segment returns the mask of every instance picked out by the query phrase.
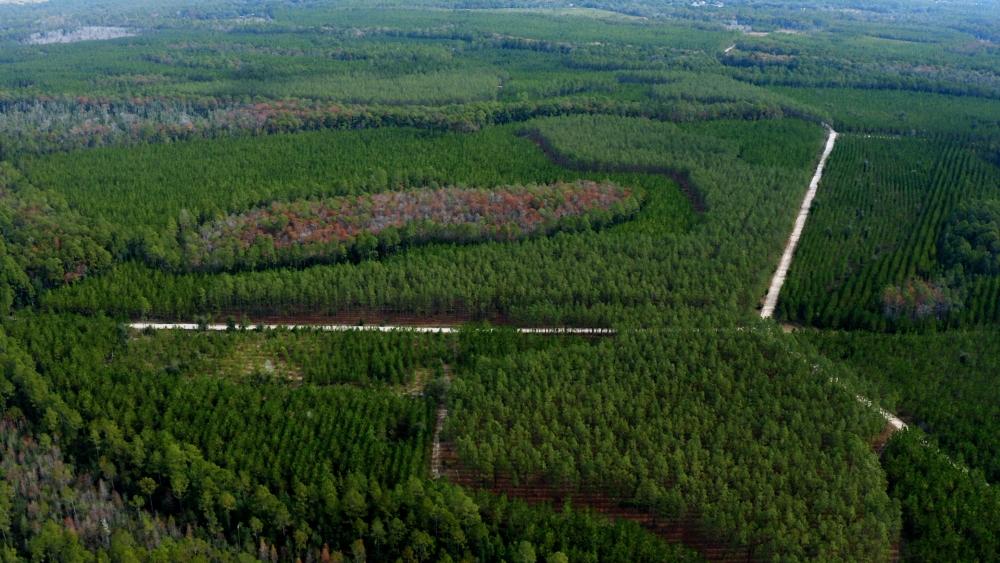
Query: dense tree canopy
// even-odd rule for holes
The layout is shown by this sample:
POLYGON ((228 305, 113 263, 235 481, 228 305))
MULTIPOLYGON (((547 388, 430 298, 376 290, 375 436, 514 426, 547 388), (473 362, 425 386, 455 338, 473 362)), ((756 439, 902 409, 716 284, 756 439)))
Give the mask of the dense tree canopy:
MULTIPOLYGON (((795 203, 807 181, 823 131, 798 120, 673 125, 637 118, 552 118, 528 123, 553 144, 555 159, 569 158, 577 171, 561 169, 512 129, 494 129, 470 135, 425 135, 395 131, 313 134, 270 139, 257 150, 273 145, 308 162, 307 150, 321 150, 320 139, 334 140, 355 152, 362 145, 399 162, 391 175, 407 185, 413 173, 426 178, 429 170, 447 170, 452 178, 477 179, 488 185, 516 173, 542 181, 585 175, 644 190, 647 202, 633 220, 598 233, 590 229, 522 242, 474 246, 432 245, 376 262, 220 276, 172 275, 130 264, 46 297, 47 307, 93 312, 101 310, 117 315, 175 317, 230 309, 287 314, 302 306, 328 313, 354 307, 433 313, 463 311, 472 316, 512 316, 523 322, 606 324, 631 318, 652 325, 665 318, 702 314, 701 308, 738 316, 753 308, 763 293, 772 258, 778 255, 795 203), (687 185, 688 196, 707 208, 702 218, 692 220, 692 202, 683 200, 673 178, 687 185), (780 152, 762 151, 761 138, 780 152), (447 150, 464 150, 461 163, 447 150), (538 285, 539 274, 551 281, 538 285)), ((120 151, 71 155, 78 167, 48 161, 35 172, 39 177, 75 177, 99 196, 88 204, 112 217, 127 213, 136 218, 170 207, 180 212, 180 195, 189 186, 167 193, 163 184, 153 184, 177 155, 194 153, 196 146, 173 146, 135 153, 120 151), (164 198, 145 200, 134 213, 112 193, 140 194, 128 190, 124 173, 145 168, 144 162, 153 167, 142 173, 164 198), (110 170, 100 163, 111 156, 118 165, 110 170), (145 159, 164 150, 172 156, 145 159)), ((356 190, 378 190, 385 177, 373 184, 359 172, 356 190)), ((263 182, 264 167, 244 169, 240 174, 263 182)), ((208 166, 209 159, 194 160, 180 178, 208 166)), ((295 177, 311 177, 307 170, 288 168, 295 177)), ((331 169, 316 165, 313 177, 329 174, 331 169)), ((238 166, 243 157, 231 157, 232 166, 238 166)), ((349 160, 334 163, 350 170, 349 160)), ((166 247, 176 242, 148 242, 166 247)))
POLYGON ((993 393, 997 363, 1000 359, 1000 343, 996 329, 983 329, 972 331, 956 331, 937 334, 880 335, 861 332, 836 332, 806 333, 805 338, 815 344, 828 358, 849 364, 870 385, 873 396, 879 396, 883 405, 902 414, 916 426, 922 429, 946 452, 955 459, 982 471, 990 482, 1000 481, 1000 437, 992 424, 1000 415, 1000 406, 993 393))
POLYGON ((943 560, 984 561, 994 559, 1000 551, 1000 538, 996 533, 996 522, 1000 515, 1000 496, 995 487, 985 482, 978 472, 971 474, 956 466, 934 449, 923 444, 918 431, 908 431, 893 439, 884 453, 884 464, 888 476, 891 495, 900 500, 904 518, 904 555, 908 560, 921 561, 943 560))
POLYGON ((985 201, 970 202, 954 212, 945 227, 940 243, 939 251, 943 265, 947 267, 961 266, 963 273, 1000 276, 1000 200, 985 201))
POLYGON ((131 561, 692 561, 734 553, 755 560, 890 560, 900 539, 907 560, 997 560, 997 327, 1000 320, 996 205, 1000 158, 1000 30, 994 2, 795 0, 713 2, 496 0, 275 1, 267 0, 66 0, 25 4, 0 1, 0 560, 131 561), (825 123, 841 132, 778 305, 782 320, 855 331, 789 334, 755 318, 823 146, 825 123), (394 331, 242 330, 250 322, 457 324, 472 320, 518 325, 615 327, 599 337, 540 335, 483 327, 446 334, 394 331), (200 329, 187 332, 129 329, 134 319, 182 320, 200 329), (892 438, 876 408, 885 406, 912 427, 892 438), (463 488, 458 482, 524 497, 533 505, 463 488))
POLYGON ((837 144, 816 199, 779 304, 780 313, 786 319, 822 327, 906 330, 950 325, 994 323, 1000 319, 1000 302, 996 298, 1000 278, 975 278, 976 262, 988 263, 992 206, 972 203, 1000 195, 1000 169, 982 157, 981 145, 948 138, 936 139, 885 136, 845 135, 837 144), (967 273, 948 271, 965 259, 969 259, 967 273))
POLYGON ((828 381, 838 374, 829 365, 790 347, 777 335, 762 329, 742 331, 652 332, 623 336, 592 348, 568 348, 483 361, 479 368, 452 385, 447 433, 456 443, 461 457, 488 476, 510 475, 522 480, 537 478, 570 485, 597 485, 632 497, 664 516, 688 515, 735 544, 752 546, 753 557, 846 559, 884 556, 894 532, 896 513, 885 491, 877 460, 864 441, 878 431, 881 421, 828 381), (857 515, 849 498, 866 505, 865 515, 857 515))

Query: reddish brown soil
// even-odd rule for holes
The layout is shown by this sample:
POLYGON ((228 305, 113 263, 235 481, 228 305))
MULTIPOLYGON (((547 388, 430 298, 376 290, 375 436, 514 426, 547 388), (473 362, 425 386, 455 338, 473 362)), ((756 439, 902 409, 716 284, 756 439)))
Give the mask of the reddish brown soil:
POLYGON ((738 547, 722 542, 699 526, 697 514, 689 514, 682 518, 659 518, 646 510, 628 505, 626 500, 595 488, 574 488, 560 487, 541 481, 517 483, 506 477, 499 477, 494 480, 485 478, 477 472, 466 467, 461 463, 452 444, 443 443, 441 454, 442 474, 451 482, 468 488, 485 490, 492 493, 522 500, 530 504, 549 504, 558 510, 568 501, 575 509, 588 509, 613 519, 623 519, 636 522, 669 542, 683 544, 698 552, 708 561, 723 562, 735 562, 756 561, 749 547, 738 547))
MULTIPOLYGON (((880 458, 891 437, 898 430, 890 423, 887 421, 881 432, 872 438, 869 442, 870 446, 880 458)), ((890 561, 894 563, 900 561, 902 538, 897 538, 892 544, 890 552, 890 561)))
POLYGON ((893 433, 897 431, 893 425, 887 422, 882 431, 870 440, 870 446, 880 457, 893 433))
MULTIPOLYGON (((623 519, 636 522, 669 542, 682 544, 696 551, 708 561, 737 562, 762 560, 753 556, 751 547, 745 546, 735 546, 722 542, 698 525, 698 514, 689 514, 682 518, 658 518, 653 514, 640 508, 628 505, 627 500, 594 488, 577 489, 557 486, 541 481, 517 483, 507 477, 490 479, 463 465, 458 456, 453 444, 443 443, 441 454, 442 474, 451 482, 468 488, 485 490, 492 493, 522 500, 531 504, 548 504, 559 510, 567 501, 576 509, 588 509, 613 519, 623 519)), ((895 429, 888 422, 883 431, 871 440, 871 447, 880 455, 895 429)), ((891 544, 889 560, 894 563, 900 561, 901 537, 891 544)))

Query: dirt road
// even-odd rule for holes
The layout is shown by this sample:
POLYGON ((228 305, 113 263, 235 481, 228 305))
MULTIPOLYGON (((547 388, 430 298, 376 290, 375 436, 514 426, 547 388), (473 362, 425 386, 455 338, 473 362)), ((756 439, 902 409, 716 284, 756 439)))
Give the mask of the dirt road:
MULTIPOLYGON (((330 332, 365 331, 383 332, 408 331, 424 333, 439 333, 443 334, 460 332, 461 327, 453 326, 372 325, 311 324, 251 324, 237 328, 249 330, 263 329, 267 330, 288 329, 316 330, 330 332)), ((230 327, 226 324, 212 324, 200 325, 196 323, 168 323, 146 322, 132 322, 127 325, 134 330, 189 330, 226 331, 230 327)), ((583 335, 615 335, 615 329, 599 328, 541 327, 534 328, 513 328, 517 332, 522 334, 583 335)))
POLYGON ((816 194, 827 161, 835 145, 838 134, 834 129, 828 127, 828 138, 823 152, 802 204, 792 232, 766 295, 764 304, 761 310, 760 318, 772 318, 777 304, 781 289, 787 276, 799 240, 803 231, 811 206, 816 194))

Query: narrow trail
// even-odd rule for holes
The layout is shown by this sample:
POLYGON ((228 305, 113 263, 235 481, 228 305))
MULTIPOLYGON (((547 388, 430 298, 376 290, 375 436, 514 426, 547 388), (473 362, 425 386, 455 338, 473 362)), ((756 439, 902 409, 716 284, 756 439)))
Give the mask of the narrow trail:
POLYGON ((839 133, 827 126, 829 132, 825 147, 800 209, 785 249, 771 282, 760 314, 761 318, 771 318, 777 305, 781 289, 787 276, 798 243, 803 231, 811 206, 816 194, 827 161, 834 148, 839 133))
MULTIPOLYGON (((878 437, 878 441, 876 451, 881 455, 882 450, 889 441, 893 434, 910 428, 904 421, 892 413, 877 405, 865 396, 859 394, 855 396, 858 402, 879 413, 886 421, 886 427, 882 434, 878 437)), ((922 439, 921 443, 924 447, 933 448, 936 453, 941 456, 954 468, 967 474, 969 473, 969 468, 963 464, 955 461, 952 457, 938 447, 926 439, 922 439)), ((831 378, 831 382, 835 384, 841 384, 835 378, 831 378)))
POLYGON ((861 395, 856 395, 857 401, 879 413, 887 422, 891 426, 894 428, 894 432, 908 428, 908 425, 894 414, 876 405, 869 399, 861 395))
POLYGON ((430 471, 432 479, 438 479, 443 475, 442 458, 442 446, 440 438, 448 413, 448 409, 443 403, 437 408, 435 425, 432 445, 431 462, 431 467, 430 471))
MULTIPOLYGON (((431 466, 430 471, 432 479, 438 479, 444 475, 443 458, 443 450, 441 440, 441 436, 448 413, 445 397, 443 395, 439 401, 436 412, 436 418, 432 444, 431 461, 431 466)), ((444 376, 449 385, 453 378, 450 366, 444 365, 444 376)))
POLYGON ((731 52, 736 46, 736 44, 735 43, 723 50, 724 55, 725 54, 727 54, 731 52))

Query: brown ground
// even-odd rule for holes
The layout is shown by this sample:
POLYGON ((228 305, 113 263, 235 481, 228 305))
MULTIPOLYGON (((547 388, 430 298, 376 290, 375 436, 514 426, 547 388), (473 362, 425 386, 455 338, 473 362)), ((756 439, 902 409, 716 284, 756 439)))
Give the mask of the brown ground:
MULTIPOLYGON (((869 441, 870 446, 880 458, 884 450, 891 437, 897 430, 891 423, 887 422, 881 432, 869 441)), ((901 552, 902 538, 898 538, 892 543, 890 554, 890 561, 895 563, 901 560, 900 554, 901 552)))
POLYGON ((471 322, 482 321, 495 325, 511 325, 511 321, 506 315, 496 313, 484 316, 474 315, 466 309, 459 307, 448 312, 430 313, 420 313, 382 309, 352 308, 334 312, 321 312, 309 309, 291 310, 282 313, 262 312, 257 314, 238 311, 226 311, 213 315, 213 322, 224 323, 230 316, 239 323, 244 317, 248 324, 262 323, 267 324, 319 324, 342 325, 390 325, 413 326, 457 326, 471 322))
MULTIPOLYGON (((549 504, 559 510, 567 501, 576 509, 588 509, 613 519, 623 519, 635 522, 671 543, 681 543, 696 551, 708 561, 734 562, 762 560, 754 557, 750 546, 735 546, 719 541, 716 537, 699 526, 697 514, 689 514, 682 518, 659 518, 644 509, 628 505, 627 500, 594 488, 577 489, 557 486, 541 481, 517 483, 506 477, 490 479, 467 467, 460 461, 453 444, 441 443, 441 474, 451 482, 472 489, 482 489, 492 493, 522 500, 531 504, 549 504)), ((895 428, 887 423, 884 429, 870 441, 871 446, 880 456, 895 428)), ((901 539, 897 539, 891 546, 890 561, 896 562, 900 561, 901 539)))
POLYGON ((870 444, 873 450, 880 456, 884 450, 889 440, 896 429, 892 424, 886 422, 886 423, 882 431, 877 435, 871 439, 870 444))
POLYGON ((690 514, 682 518, 658 518, 653 514, 641 508, 628 506, 623 499, 594 488, 574 489, 556 486, 540 481, 528 483, 515 483, 509 478, 500 477, 495 480, 486 479, 461 463, 452 444, 443 443, 441 455, 442 475, 451 482, 467 488, 485 490, 492 493, 522 500, 530 504, 550 504, 557 510, 562 508, 567 501, 576 509, 588 509, 613 519, 622 519, 636 522, 671 543, 682 543, 700 553, 706 560, 716 562, 734 562, 755 561, 749 547, 737 547, 726 544, 699 527, 697 514, 690 514))

